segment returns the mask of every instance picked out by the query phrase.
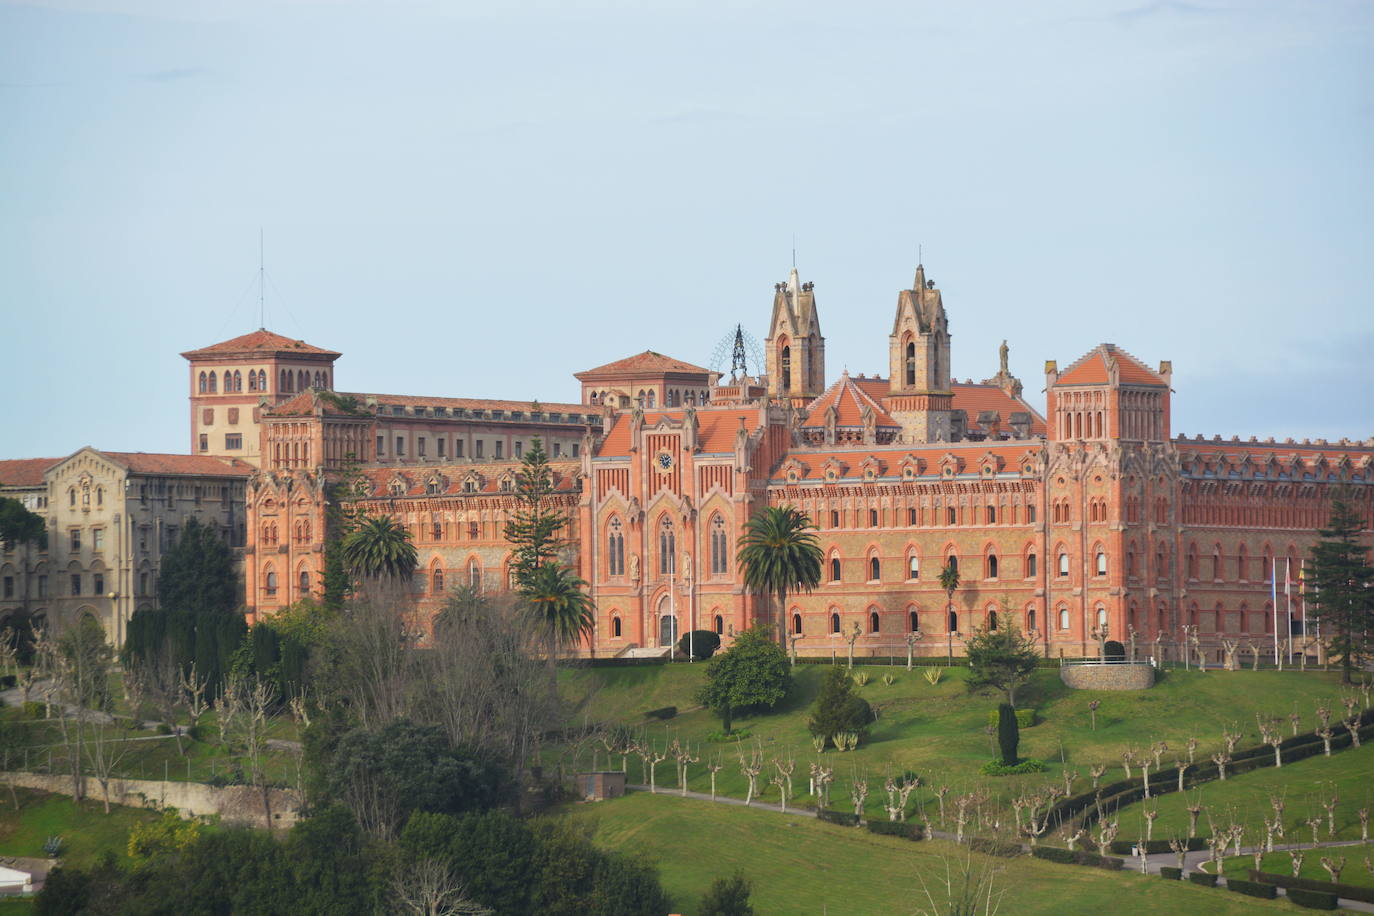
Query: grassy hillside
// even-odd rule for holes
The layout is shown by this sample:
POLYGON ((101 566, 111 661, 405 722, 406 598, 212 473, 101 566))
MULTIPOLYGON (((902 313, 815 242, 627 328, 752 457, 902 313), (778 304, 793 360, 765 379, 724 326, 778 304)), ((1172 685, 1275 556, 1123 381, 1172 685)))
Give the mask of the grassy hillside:
MULTIPOLYGON (((1110 764, 1105 780, 1122 778, 1121 752, 1129 747, 1142 752, 1157 740, 1181 750, 1193 735, 1200 741, 1200 755, 1220 746, 1223 727, 1246 732, 1242 746, 1258 743, 1254 714, 1285 716, 1291 711, 1301 714, 1305 730, 1315 726, 1314 701, 1338 695, 1337 675, 1317 672, 1164 672, 1156 688, 1140 692, 1073 691, 1063 686, 1055 670, 1038 671, 1019 705, 1037 708, 1040 723, 1022 731, 1021 753, 1053 764, 1051 774, 986 781, 976 771, 992 754, 986 719, 998 698, 968 694, 965 670, 948 669, 937 686, 930 686, 917 670, 864 666, 871 681, 859 690, 879 714, 868 741, 855 752, 824 754, 837 773, 832 795, 840 807, 854 778, 868 778, 873 789, 889 774, 915 771, 927 787, 912 798, 929 801, 926 788, 944 783, 957 791, 980 784, 1007 798, 1021 786, 1058 778, 1060 763, 1085 777, 1092 763, 1110 764), (1096 730, 1091 727, 1088 702, 1099 700, 1096 730), (880 680, 886 672, 896 679, 889 687, 880 680)), ((704 664, 565 671, 560 685, 575 710, 574 722, 597 721, 625 724, 660 745, 676 737, 724 763, 717 781, 722 792, 742 797, 748 784, 738 771, 736 745, 709 742, 705 736, 720 727, 717 719, 699 708, 664 722, 644 719, 646 710, 671 705, 688 711, 705 673, 704 664)), ((805 723, 823 671, 820 666, 800 666, 789 698, 770 714, 737 718, 736 727, 751 730, 748 743, 770 757, 796 757, 800 774, 816 756, 805 723)), ((691 788, 710 788, 702 763, 692 768, 691 788)), ((659 767, 660 783, 673 780, 672 762, 659 767)), ((640 763, 630 759, 631 781, 640 781, 640 763)), ((877 799, 870 794, 869 811, 878 812, 877 799)))
MULTIPOLYGON (((1330 875, 1321 865, 1321 857, 1345 858, 1346 863, 1341 875, 1341 883, 1374 888, 1374 873, 1365 863, 1374 863, 1374 844, 1361 844, 1328 849, 1305 850, 1303 862, 1299 877, 1324 882, 1330 882, 1330 875)), ((1292 874, 1292 859, 1287 851, 1265 854, 1262 871, 1287 876, 1292 874)), ((1248 880, 1248 873, 1254 866, 1253 857, 1247 856, 1227 858, 1224 862, 1224 875, 1248 880)))
POLYGON ((1311 829, 1304 823, 1309 817, 1322 816, 1319 840, 1360 838, 1357 810, 1374 802, 1374 746, 1366 745, 1334 753, 1332 757, 1316 756, 1275 768, 1263 768, 1221 781, 1212 781, 1182 794, 1173 793, 1122 808, 1118 814, 1123 838, 1135 838, 1142 828, 1144 806, 1153 805, 1159 813, 1153 833, 1157 839, 1173 834, 1186 835, 1190 824, 1186 805, 1199 802, 1205 809, 1199 821, 1199 834, 1207 835, 1209 815, 1220 825, 1240 823, 1251 829, 1244 842, 1246 846, 1262 837, 1263 817, 1272 817, 1271 796, 1283 797, 1286 843, 1311 843, 1311 829), (1333 787, 1341 800, 1335 810, 1336 837, 1330 837, 1321 801, 1331 798, 1333 787))
POLYGON ((158 812, 112 805, 110 814, 103 813, 103 805, 94 799, 77 803, 66 797, 21 789, 17 791, 21 806, 16 812, 6 791, 0 799, 0 856, 44 857, 43 845, 48 836, 63 836, 63 862, 83 867, 93 865, 111 850, 122 859, 126 854, 128 833, 136 823, 158 819, 158 812))
MULTIPOLYGON (((676 912, 691 916, 710 881, 740 868, 754 884, 753 904, 760 914, 909 914, 928 908, 920 879, 934 891, 948 860, 958 862, 966 853, 950 844, 936 841, 916 843, 822 823, 814 819, 681 798, 636 793, 619 800, 575 807, 573 817, 596 823, 596 839, 607 847, 649 856, 658 863, 665 887, 673 897, 676 912)), ((1291 906, 1139 875, 1055 864, 1028 858, 990 860, 974 855, 975 866, 990 863, 999 870, 996 886, 1009 890, 1001 911, 1028 914, 1111 912, 1116 916, 1163 913, 1216 914, 1293 911, 1291 906)))

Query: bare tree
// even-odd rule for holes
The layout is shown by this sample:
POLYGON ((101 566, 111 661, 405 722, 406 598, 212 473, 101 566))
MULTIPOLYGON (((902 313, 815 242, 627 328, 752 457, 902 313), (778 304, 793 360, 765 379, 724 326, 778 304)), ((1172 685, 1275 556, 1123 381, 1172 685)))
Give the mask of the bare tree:
POLYGON ((1095 699, 1089 701, 1088 706, 1090 713, 1091 730, 1095 731, 1096 725, 1096 712, 1100 705, 1100 701, 1095 699))
MULTIPOLYGON (((85 746, 86 758, 88 767, 102 789, 104 813, 110 814, 110 785, 114 772, 127 754, 130 746, 126 736, 116 727, 92 717, 88 725, 89 730, 85 746)), ((77 727, 82 727, 80 722, 77 727)))
POLYGON ((961 856, 954 854, 941 856, 945 874, 929 885, 924 875, 917 873, 927 905, 917 911, 921 916, 997 916, 1006 890, 997 886, 1002 869, 991 864, 993 860, 985 860, 985 864, 976 864, 972 855, 968 853, 961 856))
POLYGON ((1292 876, 1295 878, 1299 877, 1305 857, 1305 853, 1298 850, 1289 850, 1292 872, 1292 876))
POLYGON ((1332 883, 1339 883, 1341 873, 1345 867, 1347 860, 1345 856, 1338 857, 1321 857, 1321 866, 1328 872, 1332 883))
POLYGON ((717 782, 717 774, 724 767, 718 758, 713 758, 705 765, 710 774, 711 792, 711 799, 715 801, 717 790, 716 786, 717 782))
POLYGON ((1278 729, 1277 720, 1270 721, 1263 718, 1257 713, 1256 718, 1262 741, 1272 747, 1275 755, 1275 767, 1282 767, 1282 761, 1281 746, 1284 740, 1278 729))
POLYGON ((463 896, 463 887, 454 876, 446 863, 434 858, 425 857, 407 861, 392 878, 392 892, 401 912, 421 916, 490 916, 494 911, 469 900, 463 896))
POLYGON ((1335 811, 1339 801, 1339 793, 1335 783, 1331 783, 1331 796, 1321 799, 1321 804, 1326 811, 1328 827, 1328 836, 1334 838, 1336 833, 1335 822, 1335 811))
POLYGON ((862 818, 866 799, 869 793, 869 788, 867 778, 862 779, 856 778, 851 781, 851 800, 854 806, 856 817, 862 818))
POLYGON ((1238 666, 1236 657, 1239 644, 1236 640, 1224 639, 1221 642, 1224 653, 1226 670, 1237 670, 1238 666))
POLYGON ((843 635, 848 647, 848 660, 847 669, 852 671, 853 665, 855 643, 862 633, 861 625, 856 621, 852 621, 850 627, 843 635))
POLYGON ((1187 847, 1187 843, 1175 835, 1172 835, 1168 840, 1170 848, 1177 857, 1178 867, 1181 871, 1185 866, 1187 847))

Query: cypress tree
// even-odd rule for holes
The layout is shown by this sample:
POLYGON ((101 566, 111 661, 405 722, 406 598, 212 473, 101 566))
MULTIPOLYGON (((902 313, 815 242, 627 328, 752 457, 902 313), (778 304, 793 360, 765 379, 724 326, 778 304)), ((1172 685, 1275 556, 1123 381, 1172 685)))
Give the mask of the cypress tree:
POLYGON ((999 704, 998 730, 998 740, 1002 758, 1002 764, 1007 765, 1015 765, 1018 759, 1019 727, 1016 719, 1014 707, 1008 703, 999 704))
POLYGON ((1374 571, 1368 560, 1369 547, 1359 542, 1365 525, 1347 493, 1337 493, 1332 498, 1332 514, 1327 528, 1320 531, 1322 538, 1312 549, 1312 574, 1310 583, 1316 593, 1307 607, 1323 625, 1330 651, 1342 659, 1342 683, 1352 684, 1354 670, 1361 666, 1369 648, 1369 635, 1374 628, 1374 571))

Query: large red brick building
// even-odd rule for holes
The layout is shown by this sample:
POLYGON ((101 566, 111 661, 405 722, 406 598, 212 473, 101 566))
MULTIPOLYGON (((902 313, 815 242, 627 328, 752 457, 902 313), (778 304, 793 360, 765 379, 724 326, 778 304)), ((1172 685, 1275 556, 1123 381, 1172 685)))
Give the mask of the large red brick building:
POLYGON ((775 612, 743 588, 734 548, 748 516, 765 505, 797 505, 816 523, 825 558, 821 586, 788 599, 784 617, 799 653, 831 653, 858 624, 858 653, 904 655, 913 632, 918 655, 957 653, 971 628, 1016 624, 1051 656, 1096 654, 1100 634, 1173 658, 1187 626, 1211 654, 1227 639, 1273 648, 1276 634, 1302 633, 1302 601, 1293 582, 1328 513, 1331 492, 1347 485, 1374 529, 1374 440, 1308 443, 1175 437, 1170 426, 1171 364, 1150 365, 1113 344, 1103 344, 1063 367, 1047 361, 1045 412, 1028 403, 1002 352, 1000 370, 982 382, 955 380, 950 362, 950 323, 939 290, 919 266, 912 287, 898 292, 886 378, 842 375, 828 381, 815 290, 795 272, 776 286, 762 377, 729 377, 650 351, 579 374, 581 405, 333 393, 333 352, 261 333, 190 353, 193 409, 204 412, 214 397, 199 387, 200 373, 252 365, 268 385, 251 414, 261 439, 260 468, 248 482, 246 590, 249 612, 266 615, 318 589, 324 554, 326 482, 356 461, 351 495, 366 512, 392 515, 409 527, 420 555, 413 593, 419 614, 436 611, 455 582, 506 589, 510 551, 501 533, 514 508, 515 471, 534 435, 546 441, 575 545, 568 558, 589 583, 598 618, 589 651, 607 655, 664 646, 688 628, 714 629, 726 638, 775 612), (939 570, 954 561, 962 582, 951 602, 938 583, 939 570), (301 382, 302 360, 321 374, 301 382))

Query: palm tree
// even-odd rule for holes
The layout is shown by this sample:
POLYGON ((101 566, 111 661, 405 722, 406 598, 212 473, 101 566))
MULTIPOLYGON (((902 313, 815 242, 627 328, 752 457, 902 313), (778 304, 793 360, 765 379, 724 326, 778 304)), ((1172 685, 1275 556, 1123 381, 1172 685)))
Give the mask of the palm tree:
POLYGON ((758 594, 778 596, 778 606, 775 619, 777 638, 786 649, 786 595, 798 589, 809 593, 821 580, 822 555, 812 521, 795 507, 763 507, 748 520, 745 533, 740 539, 737 561, 743 568, 745 585, 758 594))
POLYGON ((528 613, 535 627, 546 641, 549 662, 551 669, 560 651, 576 644, 593 632, 594 623, 593 604, 585 589, 588 583, 577 576, 571 568, 554 563, 546 563, 534 568, 527 578, 527 584, 521 591, 528 604, 528 613))
POLYGON ((364 517, 342 540, 341 551, 344 564, 355 577, 362 580, 377 580, 394 583, 408 580, 417 565, 417 552, 408 530, 388 517, 364 517))
POLYGON ((954 629, 950 624, 949 614, 952 610, 953 597, 960 584, 960 579, 956 557, 951 554, 945 566, 941 568, 939 575, 939 581, 942 588, 947 594, 947 610, 946 627, 948 636, 947 640, 949 647, 949 659, 952 663, 952 641, 954 629))

